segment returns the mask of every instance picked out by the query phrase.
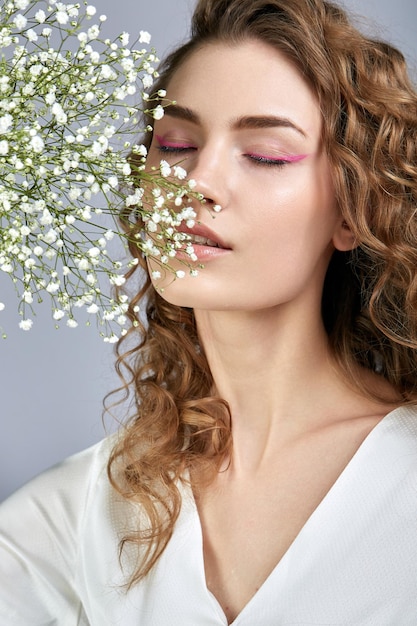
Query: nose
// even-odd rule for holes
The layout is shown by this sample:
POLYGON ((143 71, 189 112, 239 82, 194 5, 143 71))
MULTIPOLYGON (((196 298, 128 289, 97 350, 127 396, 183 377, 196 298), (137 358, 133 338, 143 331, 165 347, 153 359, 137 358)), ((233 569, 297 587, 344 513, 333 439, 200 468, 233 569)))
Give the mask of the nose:
POLYGON ((190 161, 189 166, 185 165, 189 178, 196 180, 196 185, 195 190, 203 196, 205 201, 205 205, 212 209, 220 205, 223 208, 227 207, 229 197, 227 156, 224 149, 219 146, 206 145, 198 150, 190 161))

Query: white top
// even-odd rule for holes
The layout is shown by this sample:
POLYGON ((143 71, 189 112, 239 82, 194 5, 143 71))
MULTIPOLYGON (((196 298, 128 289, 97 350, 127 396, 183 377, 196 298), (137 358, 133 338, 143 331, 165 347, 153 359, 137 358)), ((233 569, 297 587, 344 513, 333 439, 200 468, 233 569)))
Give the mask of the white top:
MULTIPOLYGON (((105 469, 111 441, 106 440, 41 475, 0 506, 0 626, 225 626, 227 622, 223 611, 205 585, 201 528, 194 500, 189 490, 183 489, 183 508, 173 536, 165 552, 149 575, 128 593, 121 587, 125 579, 118 562, 118 542, 128 528, 137 523, 139 510, 119 499, 108 483, 105 469)), ((417 408, 400 408, 390 413, 374 428, 263 585, 234 621, 232 626, 417 626, 417 408)))

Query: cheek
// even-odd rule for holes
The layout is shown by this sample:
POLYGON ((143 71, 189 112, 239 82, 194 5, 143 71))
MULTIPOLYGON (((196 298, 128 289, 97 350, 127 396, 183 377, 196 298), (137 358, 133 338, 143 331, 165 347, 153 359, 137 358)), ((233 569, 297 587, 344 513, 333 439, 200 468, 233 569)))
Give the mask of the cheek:
POLYGON ((257 210, 252 215, 250 227, 259 254, 264 258, 269 255, 277 259, 285 258, 288 263, 301 264, 303 257, 311 259, 310 255, 316 256, 327 251, 332 242, 338 219, 338 213, 331 184, 325 177, 314 177, 309 180, 276 187, 268 193, 260 191, 256 199, 248 197, 249 202, 256 202, 257 210))

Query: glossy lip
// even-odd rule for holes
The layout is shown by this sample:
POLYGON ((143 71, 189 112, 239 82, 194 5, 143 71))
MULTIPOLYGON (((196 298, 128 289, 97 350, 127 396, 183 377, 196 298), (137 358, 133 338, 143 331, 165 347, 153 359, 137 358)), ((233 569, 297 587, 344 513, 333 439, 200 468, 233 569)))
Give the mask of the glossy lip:
MULTIPOLYGON (((219 247, 214 249, 232 250, 231 248, 217 233, 213 232, 210 228, 205 225, 201 223, 196 223, 191 229, 182 224, 178 229, 178 231, 184 233, 192 235, 196 235, 201 236, 215 242, 219 247)), ((200 244, 193 244, 194 247, 207 247, 200 244)))
MULTIPOLYGON (((214 241, 219 247, 208 246, 195 243, 192 244, 196 256, 199 261, 213 259, 231 251, 231 247, 219 237, 219 235, 203 224, 197 223, 191 229, 182 224, 178 230, 183 233, 198 235, 214 241)), ((178 250, 176 257, 182 260, 190 260, 189 256, 182 250, 178 250)))

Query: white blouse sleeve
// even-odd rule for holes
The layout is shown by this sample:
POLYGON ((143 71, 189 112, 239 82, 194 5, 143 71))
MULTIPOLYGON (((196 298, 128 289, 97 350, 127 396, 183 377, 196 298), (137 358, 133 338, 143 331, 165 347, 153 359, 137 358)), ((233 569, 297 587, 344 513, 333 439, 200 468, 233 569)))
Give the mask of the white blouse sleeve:
POLYGON ((103 468, 103 463, 99 461, 99 444, 67 460, 37 477, 0 505, 0 624, 18 626, 70 626, 88 624, 74 584, 74 573, 76 569, 78 542, 89 495, 100 472, 103 468))

